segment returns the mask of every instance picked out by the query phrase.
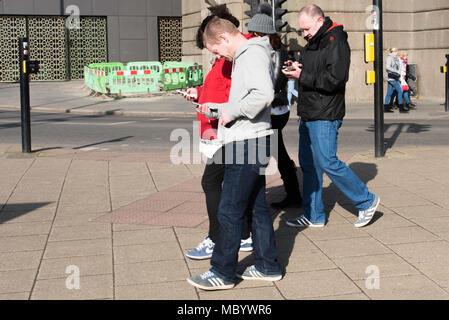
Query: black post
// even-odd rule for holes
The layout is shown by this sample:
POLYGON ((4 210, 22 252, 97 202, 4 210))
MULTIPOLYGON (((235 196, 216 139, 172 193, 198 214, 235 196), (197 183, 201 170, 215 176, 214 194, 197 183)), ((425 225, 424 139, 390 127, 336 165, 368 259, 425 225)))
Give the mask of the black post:
POLYGON ((383 98, 383 37, 382 0, 373 0, 373 4, 376 16, 374 23, 375 51, 375 55, 374 68, 375 72, 374 97, 375 127, 375 156, 376 158, 384 156, 384 121, 383 98))
POLYGON ((29 82, 29 72, 28 68, 29 56, 29 51, 28 38, 19 38, 19 54, 20 76, 20 83, 21 105, 21 117, 22 139, 22 153, 31 153, 31 126, 30 105, 29 82))
POLYGON ((445 112, 449 112, 449 69, 449 54, 446 54, 446 60, 447 58, 446 64, 445 83, 445 97, 446 95, 445 102, 445 112))

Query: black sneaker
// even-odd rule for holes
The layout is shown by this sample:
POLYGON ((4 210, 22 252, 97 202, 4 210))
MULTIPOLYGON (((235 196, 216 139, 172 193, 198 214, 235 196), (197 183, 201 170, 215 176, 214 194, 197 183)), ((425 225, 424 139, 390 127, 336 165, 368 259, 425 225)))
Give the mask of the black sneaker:
POLYGON ((387 113, 394 113, 394 112, 393 108, 389 105, 384 105, 384 112, 387 113))

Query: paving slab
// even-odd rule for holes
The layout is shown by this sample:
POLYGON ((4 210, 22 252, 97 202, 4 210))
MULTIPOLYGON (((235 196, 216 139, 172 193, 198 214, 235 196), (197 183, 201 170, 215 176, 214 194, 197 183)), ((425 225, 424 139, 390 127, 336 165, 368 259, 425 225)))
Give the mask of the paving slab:
POLYGON ((353 280, 365 280, 373 274, 372 266, 378 269, 380 278, 406 275, 419 274, 421 273, 413 266, 401 258, 394 254, 382 254, 378 255, 360 256, 355 257, 335 258, 333 261, 345 274, 353 280))
POLYGON ((184 280, 190 276, 184 260, 175 260, 171 261, 145 262, 127 264, 119 264, 115 265, 115 283, 117 286, 124 285, 131 285, 155 283, 164 283, 168 281, 180 281, 184 280))
POLYGON ((233 290, 220 293, 218 292, 211 292, 199 291, 199 295, 201 300, 285 300, 281 294, 277 288, 273 287, 269 287, 249 288, 238 289, 236 286, 233 290))
POLYGON ((36 269, 39 265, 42 255, 42 250, 38 251, 32 251, 10 252, 6 252, 0 253, 0 271, 24 270, 29 269, 36 269))
POLYGON ((67 278, 44 280, 37 280, 30 300, 89 300, 113 298, 113 276, 112 275, 86 276, 80 276, 80 285, 79 289, 68 289, 66 285, 67 278))
POLYGON ((351 280, 338 269, 334 269, 332 270, 328 270, 294 273, 287 273, 281 281, 276 282, 276 285, 286 299, 303 299, 324 296, 351 294, 358 294, 362 292, 351 280))
POLYGON ((111 239, 94 239, 90 240, 81 240, 65 241, 49 242, 47 245, 44 256, 44 259, 61 258, 66 258, 84 256, 96 256, 100 255, 109 254, 112 252, 112 248, 111 239))
POLYGON ((49 233, 51 226, 51 222, 28 222, 24 223, 14 223, 0 224, 0 234, 5 237, 14 236, 21 236, 42 235, 46 235, 49 233))
POLYGON ((112 235, 112 231, 110 225, 100 224, 93 223, 89 225, 75 226, 54 226, 51 231, 50 236, 48 241, 58 241, 79 240, 102 239, 111 239, 112 235))
POLYGON ((449 300, 449 294, 444 290, 426 277, 422 275, 405 275, 407 276, 391 277, 380 279, 379 289, 367 289, 365 281, 357 281, 358 286, 372 299, 381 300, 449 300))
POLYGON ((160 261, 181 260, 185 257, 181 251, 177 242, 161 242, 157 246, 145 244, 143 245, 136 245, 122 246, 114 247, 114 264, 129 263, 127 264, 141 262, 160 261))
POLYGON ((177 242, 176 238, 172 228, 156 228, 137 230, 132 230, 114 231, 114 247, 120 246, 141 245, 153 245, 164 242, 177 242))
POLYGON ((160 283, 146 284, 123 286, 116 286, 115 291, 116 299, 119 300, 198 300, 198 295, 193 287, 184 280, 183 281, 179 281, 160 283))
POLYGON ((371 238, 353 238, 351 239, 345 239, 327 240, 315 241, 315 243, 328 257, 332 259, 344 257, 360 256, 378 254, 384 254, 392 252, 388 248, 376 240, 371 238))
MULTIPOLYGON (((29 269, 27 270, 1 271, 0 272, 0 301, 1 299, 1 294, 8 294, 24 292, 28 292, 26 299, 28 299, 29 293, 31 291, 36 275, 36 269, 29 269)), ((9 299, 13 298, 11 296, 9 299)))
POLYGON ((422 222, 425 222, 428 218, 449 217, 449 210, 435 205, 428 205, 424 206, 410 206, 397 208, 393 207, 391 209, 398 214, 406 218, 414 220, 415 219, 422 219, 422 222))
POLYGON ((412 243, 421 243, 427 241, 433 241, 440 240, 440 238, 419 226, 414 227, 403 227, 379 229, 372 229, 367 231, 369 234, 382 243, 387 245, 391 244, 412 243))
POLYGON ((113 273, 112 258, 111 254, 104 255, 81 257, 60 258, 50 259, 43 259, 37 276, 37 280, 54 279, 62 278, 66 279, 69 274, 65 272, 72 270, 68 267, 75 266, 79 268, 80 276, 104 275, 113 273))
POLYGON ((24 292, 20 293, 11 293, 1 294, 0 292, 0 300, 28 300, 29 298, 29 292, 24 292))
POLYGON ((48 235, 39 235, 37 236, 30 236, 8 237, 0 237, 0 252, 11 252, 32 251, 37 251, 44 250, 47 241, 48 235))

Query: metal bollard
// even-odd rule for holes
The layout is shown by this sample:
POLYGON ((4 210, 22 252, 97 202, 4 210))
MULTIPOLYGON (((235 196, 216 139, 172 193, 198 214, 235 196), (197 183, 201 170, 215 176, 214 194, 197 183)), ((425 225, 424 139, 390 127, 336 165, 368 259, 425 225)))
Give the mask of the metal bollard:
POLYGON ((29 61, 29 49, 28 38, 19 38, 19 56, 20 78, 21 113, 22 142, 22 153, 31 153, 31 127, 30 104, 29 75, 34 74, 39 72, 39 61, 29 61))

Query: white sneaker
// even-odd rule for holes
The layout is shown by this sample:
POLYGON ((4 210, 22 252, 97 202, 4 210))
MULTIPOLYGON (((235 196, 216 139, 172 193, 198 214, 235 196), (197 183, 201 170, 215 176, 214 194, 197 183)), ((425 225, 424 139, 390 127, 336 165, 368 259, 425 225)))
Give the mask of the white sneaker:
POLYGON ((368 209, 364 210, 360 210, 358 216, 358 220, 354 223, 355 227, 362 227, 368 224, 372 219, 380 202, 380 198, 375 195, 375 197, 373 203, 368 209))
POLYGON ((241 240, 240 251, 245 252, 249 252, 253 251, 252 240, 252 238, 250 237, 247 239, 243 239, 241 240))

